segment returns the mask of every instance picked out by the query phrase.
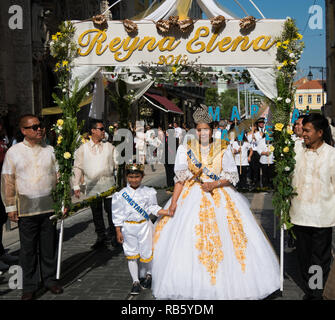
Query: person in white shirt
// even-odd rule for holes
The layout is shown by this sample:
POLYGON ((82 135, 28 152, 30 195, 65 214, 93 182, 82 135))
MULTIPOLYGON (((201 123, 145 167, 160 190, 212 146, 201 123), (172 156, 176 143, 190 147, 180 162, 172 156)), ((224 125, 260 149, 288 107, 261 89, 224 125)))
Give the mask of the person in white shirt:
MULTIPOLYGON (((86 187, 86 195, 93 196, 108 190, 115 185, 113 173, 115 165, 114 146, 108 142, 102 142, 105 136, 105 129, 102 121, 94 119, 90 123, 90 128, 91 138, 88 142, 81 145, 75 152, 74 166, 73 189, 76 197, 80 199, 80 182, 83 176, 86 187)), ((96 249, 105 246, 107 242, 111 242, 112 246, 116 246, 115 230, 110 214, 107 215, 109 224, 107 235, 103 215, 103 206, 102 199, 91 205, 94 225, 97 235, 97 239, 91 248, 96 249)), ((110 212, 110 200, 104 198, 104 207, 106 212, 110 212)))
POLYGON ((274 160, 273 147, 270 141, 267 141, 265 137, 258 141, 257 152, 259 153, 260 157, 260 161, 262 173, 262 187, 264 188, 273 189, 273 180, 275 171, 274 164, 274 160))
POLYGON ((323 286, 327 278, 330 268, 331 258, 332 228, 335 224, 335 148, 332 147, 332 142, 330 130, 327 120, 321 114, 309 114, 303 121, 303 135, 304 143, 295 145, 295 159, 296 163, 293 175, 292 186, 296 191, 297 195, 292 199, 291 204, 290 213, 291 223, 294 224, 293 231, 296 237, 296 249, 299 263, 300 271, 303 281, 305 295, 303 299, 322 299, 322 289, 310 288, 309 283, 310 277, 313 276, 309 272, 311 266, 318 266, 322 268, 323 274, 323 286))
POLYGON ((40 121, 35 115, 29 114, 21 117, 19 123, 20 129, 24 137, 24 141, 16 144, 7 151, 2 168, 1 181, 1 194, 9 219, 13 222, 18 223, 20 240, 20 263, 23 273, 23 289, 22 300, 31 300, 35 298, 35 294, 38 288, 40 270, 42 280, 45 287, 55 294, 59 294, 64 291, 57 283, 56 277, 57 257, 56 253, 57 243, 56 225, 49 218, 54 214, 52 192, 56 185, 57 173, 57 165, 53 147, 46 145, 43 140, 44 136, 44 128, 40 121))
POLYGON ((129 164, 125 166, 128 185, 119 192, 112 195, 112 215, 114 223, 116 227, 117 241, 123 245, 124 253, 128 261, 128 266, 133 282, 131 294, 135 295, 139 294, 142 285, 143 288, 151 288, 151 263, 153 256, 152 244, 153 236, 153 225, 148 214, 159 215, 168 215, 168 211, 161 208, 157 203, 156 192, 154 188, 144 186, 140 185, 144 175, 144 165, 138 164, 129 164), (140 274, 146 278, 139 279, 138 259, 142 262, 140 274))
POLYGON ((293 128, 294 134, 292 135, 292 139, 294 142, 298 141, 300 142, 298 143, 303 142, 303 125, 302 123, 303 119, 307 116, 301 114, 295 122, 293 128))
POLYGON ((239 179, 238 188, 245 189, 247 188, 247 177, 249 164, 251 161, 251 159, 253 152, 252 148, 248 141, 246 136, 244 135, 242 141, 234 141, 232 147, 235 163, 237 167, 239 175, 239 179))
POLYGON ((251 130, 247 133, 247 137, 248 141, 252 148, 253 152, 251 159, 250 168, 250 178, 254 188, 256 188, 260 186, 260 156, 257 151, 258 142, 263 138, 263 134, 259 132, 256 125, 254 124, 255 125, 251 126, 251 130))
POLYGON ((175 132, 175 139, 176 137, 179 141, 179 145, 182 141, 183 131, 183 129, 181 129, 177 123, 178 122, 174 122, 173 124, 175 132))

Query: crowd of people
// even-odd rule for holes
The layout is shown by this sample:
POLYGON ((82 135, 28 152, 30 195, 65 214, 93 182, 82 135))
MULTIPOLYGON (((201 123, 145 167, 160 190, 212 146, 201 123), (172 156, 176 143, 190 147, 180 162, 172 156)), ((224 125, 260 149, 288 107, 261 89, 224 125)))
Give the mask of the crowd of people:
MULTIPOLYGON (((107 198, 91 206, 92 213, 97 239, 91 248, 95 250, 110 244, 115 247, 122 245, 132 279, 131 294, 138 294, 141 288, 150 288, 152 283, 154 297, 162 299, 262 299, 279 289, 279 265, 272 247, 252 216, 248 202, 234 187, 242 189, 261 186, 273 189, 274 159, 270 141, 266 137, 264 118, 259 118, 239 140, 234 129, 235 123, 223 120, 213 124, 204 105, 194 112, 195 130, 195 139, 189 139, 193 134, 184 124, 181 129, 175 121, 164 131, 160 126, 157 131, 148 126, 137 125, 133 130, 136 162, 126 166, 127 187, 107 198), (147 148, 157 149, 156 154, 159 158, 159 147, 164 143, 167 186, 174 186, 173 195, 163 208, 157 204, 156 191, 141 184, 144 174, 144 163, 152 164, 147 148), (159 216, 153 227, 149 217, 150 214, 159 216), (229 138, 229 144, 222 139, 226 131, 229 138), (108 221, 107 229, 104 220, 105 211, 108 221), (172 149, 168 140, 174 140, 172 149), (214 152, 214 146, 221 146, 214 152)), ((64 292, 56 279, 56 225, 49 219, 53 212, 52 192, 57 180, 57 164, 53 147, 45 143, 46 130, 38 117, 31 114, 20 117, 19 128, 24 141, 8 139, 2 122, 0 122, 1 198, 1 230, 7 218, 18 224, 20 240, 20 265, 23 271, 23 300, 33 300, 40 282, 55 295, 64 292)), ((322 268, 324 286, 330 272, 332 231, 335 221, 334 206, 335 156, 330 125, 322 115, 312 114, 308 116, 300 116, 294 124, 294 134, 296 161, 293 182, 298 194, 293 200, 290 214, 296 237, 296 247, 300 271, 304 285, 305 299, 322 299, 322 290, 309 287, 309 267, 316 264, 322 268)), ((118 129, 117 123, 113 123, 114 133, 109 136, 102 120, 92 120, 89 125, 88 140, 75 151, 72 183, 74 196, 79 199, 105 191, 115 185, 116 151, 113 140, 118 129)), ((7 264, 15 262, 15 258, 7 253, 0 242, 0 268, 6 269, 7 264)))

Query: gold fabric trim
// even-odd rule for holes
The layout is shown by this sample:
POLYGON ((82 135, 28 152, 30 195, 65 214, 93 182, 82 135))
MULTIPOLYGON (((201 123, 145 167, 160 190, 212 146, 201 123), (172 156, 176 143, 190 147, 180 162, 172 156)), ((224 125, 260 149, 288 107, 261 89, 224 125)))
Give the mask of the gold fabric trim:
POLYGON ((147 221, 145 218, 144 220, 138 221, 125 221, 125 223, 134 224, 141 224, 147 221))
POLYGON ((244 231, 242 222, 239 211, 236 208, 234 203, 228 193, 223 188, 222 191, 224 194, 226 201, 227 217, 229 229, 234 248, 236 257, 241 266, 243 272, 245 272, 245 266, 246 268, 245 261, 246 257, 245 253, 248 240, 244 231))
POLYGON ((151 257, 147 259, 140 258, 140 262, 147 263, 149 263, 151 260, 152 262, 153 256, 152 254, 151 257))
POLYGON ((210 202, 206 197, 204 192, 202 192, 202 201, 200 206, 199 215, 200 224, 196 225, 195 228, 196 235, 199 237, 196 244, 196 248, 201 252, 198 257, 201 264, 205 266, 211 277, 211 284, 214 285, 216 284, 216 274, 219 264, 223 259, 222 243, 220 238, 218 226, 217 224, 215 211, 210 202))
POLYGON ((126 256, 126 259, 129 260, 134 260, 140 258, 140 255, 138 254, 134 256, 126 256))

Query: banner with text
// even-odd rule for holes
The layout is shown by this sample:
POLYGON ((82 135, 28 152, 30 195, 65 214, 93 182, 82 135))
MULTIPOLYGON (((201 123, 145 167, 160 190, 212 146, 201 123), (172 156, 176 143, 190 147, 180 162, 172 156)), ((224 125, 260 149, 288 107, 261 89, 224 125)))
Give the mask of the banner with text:
POLYGON ((228 20, 224 29, 218 33, 213 33, 210 20, 199 20, 194 23, 192 30, 185 34, 179 31, 164 34, 158 33, 154 21, 136 22, 138 26, 138 33, 134 35, 128 35, 121 21, 109 21, 107 29, 103 30, 97 29, 92 22, 86 22, 74 21, 76 29, 75 39, 79 47, 79 55, 74 65, 119 66, 139 66, 145 63, 152 63, 160 65, 170 65, 190 63, 194 63, 206 66, 230 66, 263 67, 274 66, 276 59, 276 43, 275 38, 281 35, 285 20, 262 20, 258 21, 254 30, 247 34, 242 34, 239 25, 239 20, 228 20))

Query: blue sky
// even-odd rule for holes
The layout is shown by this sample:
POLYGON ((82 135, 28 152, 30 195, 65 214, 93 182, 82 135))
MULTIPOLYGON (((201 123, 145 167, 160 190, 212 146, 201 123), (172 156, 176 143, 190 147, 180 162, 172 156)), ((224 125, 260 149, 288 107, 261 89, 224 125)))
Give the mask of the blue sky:
MULTIPOLYGON (((295 19, 300 32, 304 36, 305 48, 301 59, 298 65, 298 70, 297 79, 307 75, 309 71, 309 66, 326 66, 326 58, 325 35, 326 31, 325 18, 325 7, 324 0, 253 0, 253 1, 263 13, 266 18, 280 19, 284 19, 288 16, 295 19), (308 24, 309 18, 314 15, 309 14, 309 8, 314 4, 322 7, 323 15, 323 24, 322 29, 311 29, 308 24)), ((239 17, 243 17, 246 15, 234 0, 218 0, 216 1, 239 17)), ((254 15, 257 19, 262 17, 248 0, 237 0, 245 9, 249 15, 254 15)), ((321 79, 321 73, 317 70, 312 70, 315 79, 321 79)))

